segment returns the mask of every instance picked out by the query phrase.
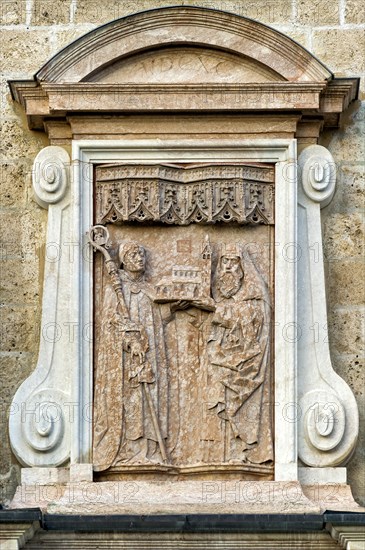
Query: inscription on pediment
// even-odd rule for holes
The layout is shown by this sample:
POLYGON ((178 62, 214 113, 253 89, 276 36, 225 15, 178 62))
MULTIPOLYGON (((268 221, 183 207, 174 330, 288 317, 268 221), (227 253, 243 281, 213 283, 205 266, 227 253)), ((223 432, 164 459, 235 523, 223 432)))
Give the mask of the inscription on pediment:
POLYGON ((190 83, 205 82, 240 83, 282 81, 282 77, 270 69, 248 58, 213 49, 190 47, 183 48, 163 48, 145 53, 132 56, 126 59, 119 60, 95 75, 89 80, 107 83, 141 83, 148 82, 169 84, 179 82, 190 83))

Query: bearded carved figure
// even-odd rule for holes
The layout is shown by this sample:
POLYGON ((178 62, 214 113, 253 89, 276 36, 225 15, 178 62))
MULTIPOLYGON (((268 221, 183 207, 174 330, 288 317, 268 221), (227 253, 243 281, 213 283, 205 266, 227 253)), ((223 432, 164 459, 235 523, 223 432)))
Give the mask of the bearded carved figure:
POLYGON ((269 296, 266 286, 248 254, 243 255, 242 251, 238 245, 227 245, 222 247, 214 277, 213 292, 216 308, 211 320, 211 329, 207 345, 209 364, 209 373, 207 387, 208 407, 215 415, 207 428, 207 436, 221 442, 220 455, 224 462, 241 462, 261 463, 273 460, 268 401, 265 397, 269 394, 270 378, 269 374, 270 352, 269 342, 271 310, 269 296))

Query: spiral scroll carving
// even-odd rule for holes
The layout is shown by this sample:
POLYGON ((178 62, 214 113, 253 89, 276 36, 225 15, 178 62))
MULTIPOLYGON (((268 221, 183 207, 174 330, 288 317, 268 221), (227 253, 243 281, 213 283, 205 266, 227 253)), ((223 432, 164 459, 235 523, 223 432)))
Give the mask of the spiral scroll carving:
POLYGON ((320 203, 321 207, 326 206, 331 200, 335 191, 336 177, 336 167, 332 156, 327 149, 322 146, 314 145, 305 149, 300 156, 298 162, 301 169, 301 178, 303 190, 308 197, 315 202, 320 203))
POLYGON ((66 401, 66 395, 61 391, 54 389, 44 389, 32 394, 27 401, 22 414, 22 430, 23 438, 31 448, 39 453, 51 453, 57 450, 59 455, 61 452, 61 462, 66 460, 68 456, 68 451, 66 448, 62 458, 62 446, 64 446, 65 424, 65 415, 63 403, 66 401))
POLYGON ((320 465, 324 465, 332 460, 330 451, 338 447, 341 443, 345 434, 346 420, 346 416, 344 407, 337 395, 332 392, 321 390, 314 390, 305 394, 302 399, 300 404, 303 415, 303 424, 304 446, 302 443, 300 454, 301 459, 307 464, 312 465, 318 465, 318 456, 321 456, 320 465), (313 450, 317 451, 317 455, 316 463, 310 464, 313 460, 313 450))
POLYGON ((65 195, 67 188, 69 176, 69 166, 70 160, 66 151, 60 147, 54 146, 49 146, 40 151, 35 160, 33 170, 33 188, 37 202, 43 207, 47 208, 49 204, 54 204, 60 201, 65 195))

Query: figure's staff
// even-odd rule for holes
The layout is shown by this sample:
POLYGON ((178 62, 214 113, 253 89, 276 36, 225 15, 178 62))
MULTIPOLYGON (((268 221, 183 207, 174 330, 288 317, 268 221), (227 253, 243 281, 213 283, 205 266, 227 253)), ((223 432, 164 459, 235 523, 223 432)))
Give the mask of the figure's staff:
MULTIPOLYGON (((130 319, 128 310, 125 304, 121 281, 118 272, 118 268, 108 252, 109 244, 109 233, 107 227, 100 225, 96 225, 91 227, 87 234, 88 239, 94 250, 100 251, 103 255, 105 259, 105 263, 112 285, 117 297, 119 312, 123 320, 123 326, 125 331, 134 332, 140 332, 140 330, 130 319)), ((155 410, 149 385, 147 382, 142 382, 146 398, 150 411, 155 433, 160 449, 163 461, 166 463, 168 462, 166 449, 159 425, 158 418, 155 410)), ((140 362, 146 363, 145 359, 140 362)))

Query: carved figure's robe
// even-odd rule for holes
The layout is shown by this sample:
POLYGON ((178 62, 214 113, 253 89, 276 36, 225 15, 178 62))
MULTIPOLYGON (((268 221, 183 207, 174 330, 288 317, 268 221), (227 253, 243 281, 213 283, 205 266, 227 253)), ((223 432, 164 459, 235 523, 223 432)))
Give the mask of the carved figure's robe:
POLYGON ((246 453, 250 462, 261 463, 273 459, 270 419, 271 405, 268 401, 270 382, 270 320, 271 310, 268 298, 258 277, 253 282, 253 268, 249 271, 245 264, 245 276, 242 286, 234 296, 226 298, 216 293, 216 310, 211 319, 211 329, 207 346, 208 364, 207 389, 207 407, 214 415, 208 414, 205 437, 209 440, 217 442, 214 461, 224 455, 223 446, 228 444, 223 430, 230 430, 230 448, 225 450, 226 455, 225 460, 239 460, 240 454, 243 450, 253 448, 246 453))
POLYGON ((148 340, 148 350, 145 358, 149 366, 138 370, 131 361, 131 355, 126 349, 124 333, 115 324, 118 303, 115 292, 109 284, 105 290, 100 343, 97 355, 97 365, 95 377, 94 424, 94 455, 93 460, 96 472, 104 470, 113 465, 118 457, 118 452, 126 440, 134 441, 140 438, 146 438, 157 442, 157 438, 148 404, 144 393, 143 382, 148 384, 162 437, 167 438, 168 374, 161 311, 158 305, 154 303, 151 288, 144 280, 132 283, 124 271, 119 270, 125 303, 129 312, 130 320, 144 327, 148 340))

